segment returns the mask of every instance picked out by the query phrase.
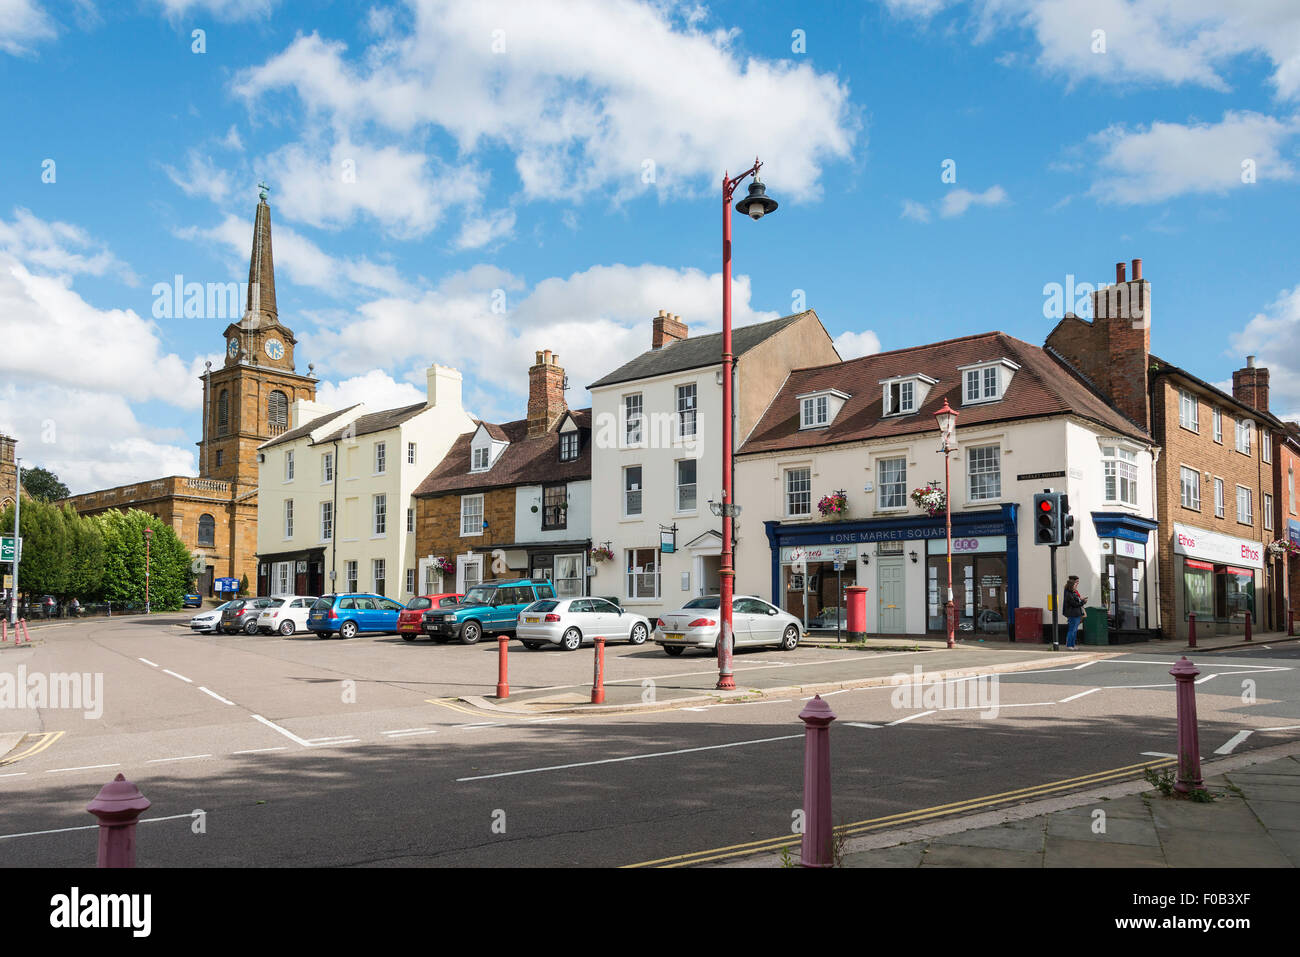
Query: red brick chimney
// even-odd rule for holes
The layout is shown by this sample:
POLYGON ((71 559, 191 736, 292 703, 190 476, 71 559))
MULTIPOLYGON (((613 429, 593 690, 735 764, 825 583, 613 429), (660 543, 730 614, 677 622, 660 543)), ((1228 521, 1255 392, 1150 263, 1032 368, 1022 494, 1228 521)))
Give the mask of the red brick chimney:
POLYGON ((1256 356, 1247 356, 1245 368, 1233 371, 1233 397, 1259 411, 1269 412, 1268 402, 1269 394, 1269 369, 1256 366, 1256 356))
POLYGON ((661 309, 658 316, 653 320, 652 348, 657 350, 672 342, 683 340, 688 337, 688 326, 680 321, 680 317, 669 313, 661 309))
POLYGON ((565 374, 563 368, 558 365, 558 357, 549 350, 536 351, 536 364, 529 369, 529 396, 527 408, 528 437, 533 438, 546 434, 568 408, 564 393, 565 374))

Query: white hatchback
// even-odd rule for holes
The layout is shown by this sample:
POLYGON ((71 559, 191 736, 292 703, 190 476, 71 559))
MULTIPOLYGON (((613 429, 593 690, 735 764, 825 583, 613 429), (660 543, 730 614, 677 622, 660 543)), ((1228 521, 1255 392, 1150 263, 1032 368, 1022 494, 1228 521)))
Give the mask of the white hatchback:
POLYGON ((218 629, 223 611, 231 602, 224 602, 214 608, 204 611, 190 619, 189 626, 193 631, 200 633, 215 633, 218 629))
MULTIPOLYGON (((711 653, 715 653, 720 629, 720 596, 713 595, 700 597, 687 602, 681 609, 661 615, 653 639, 671 656, 681 655, 687 648, 697 648, 711 653)), ((732 603, 734 648, 763 645, 775 645, 784 650, 794 650, 803 634, 802 624, 799 619, 760 599, 750 596, 734 596, 732 603)))
POLYGON ((307 629, 307 617, 312 605, 316 602, 317 597, 292 596, 278 596, 272 599, 270 605, 260 611, 256 627, 259 632, 270 634, 278 631, 281 635, 288 636, 307 629))
POLYGON ((515 634, 527 649, 534 650, 550 644, 572 651, 600 636, 612 641, 627 641, 635 646, 645 643, 651 631, 649 621, 644 616, 626 611, 608 600, 594 597, 563 599, 543 599, 530 604, 519 614, 515 634))

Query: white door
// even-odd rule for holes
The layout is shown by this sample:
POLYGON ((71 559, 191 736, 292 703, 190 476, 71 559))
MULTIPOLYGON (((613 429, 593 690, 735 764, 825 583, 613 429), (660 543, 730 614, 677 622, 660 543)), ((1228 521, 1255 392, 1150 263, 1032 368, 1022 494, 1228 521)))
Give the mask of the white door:
POLYGON ((482 581, 482 555, 471 555, 469 556, 457 556, 457 593, 466 593, 470 587, 482 581))

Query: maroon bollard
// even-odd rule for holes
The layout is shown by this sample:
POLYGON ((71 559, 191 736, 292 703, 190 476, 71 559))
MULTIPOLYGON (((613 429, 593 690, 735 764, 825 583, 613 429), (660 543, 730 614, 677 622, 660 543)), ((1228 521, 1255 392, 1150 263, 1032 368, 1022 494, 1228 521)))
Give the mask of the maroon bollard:
POLYGON ((1190 648, 1197 648, 1196 637, 1196 617, 1194 613, 1189 613, 1188 618, 1188 643, 1190 648))
POLYGON ((118 773, 113 781, 104 786, 85 809, 99 819, 99 835, 97 868, 134 868, 136 860, 136 827, 139 816, 151 806, 151 802, 141 794, 135 785, 118 773))
POLYGON ((501 699, 508 698, 509 694, 508 677, 508 645, 509 637, 503 634, 498 636, 499 656, 498 681, 496 691, 496 698, 501 699))
POLYGON ((1184 794, 1194 790, 1204 790, 1200 765, 1199 742, 1194 679, 1201 672, 1184 655, 1169 672, 1176 679, 1178 777, 1174 786, 1177 791, 1184 794))
POLYGON ((836 716, 825 701, 817 694, 800 713, 799 717, 805 724, 805 757, 803 805, 804 815, 804 828, 801 847, 801 866, 811 868, 833 867, 833 839, 829 726, 836 716))
POLYGON ((1252 642, 1252 614, 1248 609, 1245 613, 1244 638, 1246 642, 1252 642))
POLYGON ((597 636, 593 638, 595 647, 594 656, 594 664, 593 687, 591 697, 591 704, 604 704, 604 686, 603 682, 604 666, 604 655, 605 637, 597 636))
POLYGON ((1289 600, 1288 602, 1287 614, 1288 620, 1288 627, 1287 632, 1288 636, 1295 636, 1294 619, 1294 612, 1290 606, 1289 600))

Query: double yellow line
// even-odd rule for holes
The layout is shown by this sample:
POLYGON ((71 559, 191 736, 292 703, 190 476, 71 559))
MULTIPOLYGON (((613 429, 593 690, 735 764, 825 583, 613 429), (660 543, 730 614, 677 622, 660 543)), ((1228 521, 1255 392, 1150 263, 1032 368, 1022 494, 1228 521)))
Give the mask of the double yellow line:
POLYGON ((0 757, 0 767, 12 764, 22 759, 36 754, 46 749, 66 733, 62 731, 27 734, 20 741, 18 747, 32 739, 36 738, 27 749, 19 753, 12 751, 7 755, 0 757))
MULTIPOLYGON (((987 796, 840 825, 834 829, 837 835, 851 836, 876 830, 948 816, 1000 804, 1024 801, 1063 790, 1071 790, 1136 777, 1145 768, 1157 769, 1175 765, 1177 759, 1165 758, 987 796)), ((797 847, 801 839, 796 835, 784 835, 779 837, 652 860, 624 866, 630 868, 655 867, 669 868, 687 866, 765 852, 773 852, 787 846, 797 847)))

